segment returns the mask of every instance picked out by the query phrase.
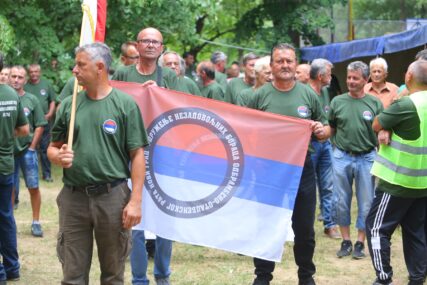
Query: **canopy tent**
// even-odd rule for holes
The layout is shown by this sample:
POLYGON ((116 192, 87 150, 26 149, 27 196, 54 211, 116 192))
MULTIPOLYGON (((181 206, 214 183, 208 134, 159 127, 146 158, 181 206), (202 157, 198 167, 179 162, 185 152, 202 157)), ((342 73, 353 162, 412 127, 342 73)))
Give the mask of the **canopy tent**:
POLYGON ((345 82, 346 72, 346 68, 349 63, 356 60, 360 60, 368 64, 370 60, 378 56, 384 57, 389 66, 388 71, 389 75, 387 80, 400 86, 404 81, 404 75, 409 64, 413 61, 415 56, 418 51, 423 49, 427 43, 427 24, 416 29, 410 30, 400 33, 373 38, 363 39, 340 43, 335 43, 321 46, 301 48, 301 57, 302 61, 309 62, 317 58, 326 58, 334 64, 333 72, 337 77, 343 90, 346 90, 345 82))

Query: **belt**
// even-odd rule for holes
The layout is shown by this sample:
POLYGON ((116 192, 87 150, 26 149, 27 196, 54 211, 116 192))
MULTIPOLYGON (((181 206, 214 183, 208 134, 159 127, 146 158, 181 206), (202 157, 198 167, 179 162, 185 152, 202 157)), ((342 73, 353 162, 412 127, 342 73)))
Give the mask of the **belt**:
POLYGON ((368 149, 370 150, 362 151, 351 151, 343 150, 339 148, 342 151, 351 156, 357 156, 367 154, 373 151, 374 149, 375 148, 368 149))
POLYGON ((113 188, 121 184, 126 182, 126 179, 119 179, 108 183, 102 184, 96 184, 84 186, 68 186, 74 191, 85 193, 89 197, 93 196, 97 196, 102 194, 107 193, 113 188))

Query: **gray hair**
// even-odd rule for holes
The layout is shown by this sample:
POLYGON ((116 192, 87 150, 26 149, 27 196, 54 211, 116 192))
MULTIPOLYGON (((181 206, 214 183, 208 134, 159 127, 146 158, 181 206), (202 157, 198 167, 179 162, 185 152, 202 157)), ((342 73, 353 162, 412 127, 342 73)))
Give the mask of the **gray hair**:
POLYGON ((320 75, 324 75, 326 73, 327 69, 328 66, 333 67, 333 64, 329 61, 325 59, 321 58, 318 58, 313 60, 310 66, 310 79, 314 80, 320 73, 320 75))
POLYGON ((246 54, 242 57, 242 62, 245 67, 246 64, 249 60, 258 59, 258 56, 255 54, 251 52, 246 54))
POLYGON ((374 65, 378 65, 382 66, 385 72, 388 72, 388 65, 385 59, 380 57, 378 57, 370 61, 369 67, 371 70, 374 65))
POLYGON ((254 69, 256 73, 260 73, 265 67, 270 65, 270 56, 265 56, 258 59, 255 64, 254 69))
POLYGON ((225 61, 227 60, 227 56, 221 51, 217 51, 213 53, 212 52, 211 58, 211 62, 215 64, 221 61, 225 61))
POLYGON ((362 75, 364 79, 368 79, 369 77, 369 69, 368 65, 361 61, 353 61, 355 62, 351 62, 347 67, 347 71, 361 71, 362 75))
POLYGON ((415 59, 418 60, 427 60, 427 49, 425 49, 420 51, 419 51, 416 55, 415 59))
POLYGON ((414 79, 417 84, 426 86, 427 84, 427 60, 425 60, 419 59, 411 64, 408 69, 413 75, 414 79))
POLYGON ((82 53, 80 52, 85 52, 89 55, 91 60, 94 61, 102 61, 104 64, 106 68, 108 71, 112 63, 112 57, 110 48, 105 44, 100 42, 94 42, 96 43, 87 44, 82 46, 75 49, 75 54, 82 53))
POLYGON ((166 51, 160 56, 158 60, 158 64, 162 67, 164 67, 164 56, 169 54, 173 54, 177 56, 179 61, 179 65, 180 75, 184 75, 185 73, 185 62, 183 58, 176 52, 172 51, 166 51))

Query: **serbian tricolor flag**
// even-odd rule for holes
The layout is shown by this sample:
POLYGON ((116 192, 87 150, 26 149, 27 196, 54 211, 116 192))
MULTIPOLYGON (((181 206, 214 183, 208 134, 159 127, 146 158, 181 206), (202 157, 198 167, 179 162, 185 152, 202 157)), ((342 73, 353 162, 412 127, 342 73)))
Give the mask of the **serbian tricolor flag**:
POLYGON ((142 223, 136 228, 147 230, 165 238, 181 242, 215 248, 274 261, 280 261, 290 225, 292 213, 306 155, 311 133, 309 121, 302 120, 244 108, 226 103, 156 87, 143 88, 138 84, 113 81, 111 85, 133 96, 141 110, 150 143, 145 150, 146 166, 142 211, 142 223))
POLYGON ((80 46, 91 43, 96 42, 104 42, 105 36, 105 32, 107 9, 107 0, 84 0, 82 4, 82 8, 83 14, 81 32, 80 42, 80 46))

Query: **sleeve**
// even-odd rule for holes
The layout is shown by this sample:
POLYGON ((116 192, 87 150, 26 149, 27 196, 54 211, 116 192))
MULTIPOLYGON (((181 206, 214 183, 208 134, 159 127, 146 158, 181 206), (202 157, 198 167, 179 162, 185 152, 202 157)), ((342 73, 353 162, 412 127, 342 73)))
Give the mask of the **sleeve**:
POLYGON ((52 102, 56 102, 57 98, 56 100, 56 94, 54 90, 54 88, 51 82, 49 81, 48 80, 48 85, 49 101, 49 105, 52 102))
POLYGON ((334 98, 331 103, 330 105, 330 109, 328 118, 328 122, 331 128, 335 128, 335 130, 337 126, 336 121, 336 117, 335 113, 336 103, 337 100, 334 98))
POLYGON ((44 113, 42 109, 40 101, 36 98, 33 100, 34 106, 34 114, 33 112, 34 123, 35 127, 39 127, 44 126, 48 124, 47 120, 45 118, 44 113))
POLYGON ((395 101, 386 109, 378 115, 379 122, 384 129, 391 130, 396 126, 403 123, 412 121, 418 119, 418 115, 415 106, 409 97, 404 97, 395 101))
POLYGON ((312 118, 314 121, 318 121, 322 123, 324 125, 329 125, 325 112, 323 110, 322 105, 320 101, 319 96, 313 92, 310 91, 309 95, 311 96, 312 100, 312 111, 313 113, 312 118))
POLYGON ((66 142, 68 134, 68 125, 67 114, 66 110, 70 110, 70 106, 69 102, 72 102, 68 99, 63 101, 56 115, 55 121, 52 128, 51 133, 51 141, 54 142, 66 142))
POLYGON ((130 151, 138 148, 147 146, 149 144, 146 131, 140 110, 138 106, 135 102, 131 102, 132 105, 129 107, 129 111, 127 115, 126 134, 126 150, 130 151))
POLYGON ((201 93, 200 89, 199 88, 196 83, 192 80, 190 78, 189 83, 191 91, 191 94, 199 96, 204 96, 201 93))
POLYGON ((17 109, 18 114, 16 124, 15 128, 16 127, 20 127, 25 125, 28 124, 28 121, 25 115, 22 104, 21 104, 20 100, 18 100, 17 109))
POLYGON ((74 87, 75 77, 73 77, 69 79, 57 98, 57 102, 61 102, 67 97, 72 95, 74 90, 73 91, 74 87))
POLYGON ((124 81, 125 81, 123 69, 122 71, 122 68, 118 68, 114 73, 111 79, 111 80, 124 81))

